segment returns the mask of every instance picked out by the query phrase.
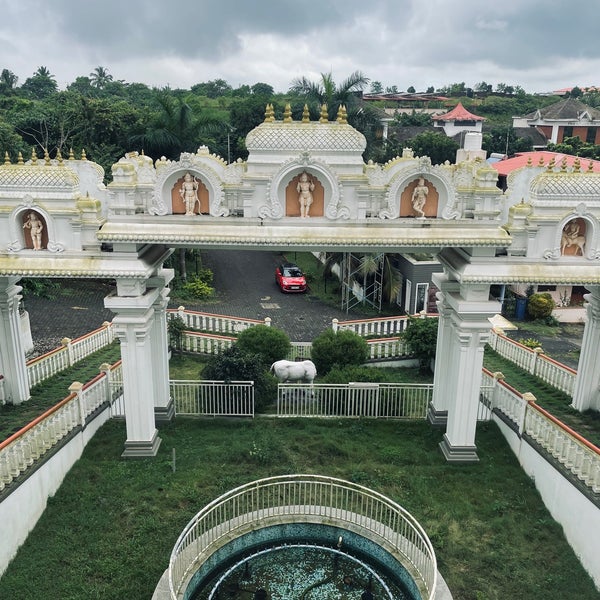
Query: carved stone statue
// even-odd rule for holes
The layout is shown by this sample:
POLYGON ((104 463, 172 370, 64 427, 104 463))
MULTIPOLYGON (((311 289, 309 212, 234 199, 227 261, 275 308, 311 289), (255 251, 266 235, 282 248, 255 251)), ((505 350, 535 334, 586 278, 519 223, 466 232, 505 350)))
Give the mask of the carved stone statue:
POLYGON ((310 208, 313 202, 313 192, 315 187, 314 182, 309 177, 307 173, 303 172, 301 175, 297 185, 298 199, 300 206, 300 217, 308 217, 310 208))
POLYGON ((184 180, 180 189, 180 195, 185 205, 186 210, 185 215, 188 216, 193 216, 196 203, 200 204, 197 194, 199 185, 197 179, 188 172, 184 175, 184 180))
POLYGON ((561 239, 561 254, 565 255, 566 249, 575 246, 575 250, 574 254, 575 256, 579 254, 583 256, 585 252, 585 237, 581 232, 581 227, 577 219, 575 219, 568 222, 563 229, 561 239))
POLYGON ((419 178, 417 186, 414 189, 411 200, 413 208, 417 218, 425 218, 425 214, 423 209, 425 205, 427 199, 427 195, 429 191, 427 186, 426 186, 423 178, 419 178))
POLYGON ((42 234, 44 226, 38 216, 35 212, 29 212, 27 221, 24 223, 23 228, 30 229, 33 246, 33 250, 42 250, 42 234))

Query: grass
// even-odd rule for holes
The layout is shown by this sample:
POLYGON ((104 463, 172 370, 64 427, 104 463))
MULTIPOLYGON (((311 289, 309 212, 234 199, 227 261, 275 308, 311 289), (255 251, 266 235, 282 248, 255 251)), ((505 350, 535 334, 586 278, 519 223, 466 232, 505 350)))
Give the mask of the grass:
POLYGON ((487 347, 484 356, 484 366, 493 372, 499 371, 503 373, 505 381, 522 393, 531 392, 536 398, 537 404, 548 411, 557 418, 594 444, 600 448, 600 414, 593 411, 582 413, 570 407, 571 397, 547 384, 539 378, 529 374, 487 347))
POLYGON ((168 563, 169 554, 181 530, 199 509, 225 491, 257 478, 289 473, 316 473, 354 481, 383 493, 410 511, 427 530, 437 553, 439 567, 456 600, 496 600, 508 598, 592 600, 600 596, 567 543, 559 525, 549 516, 531 480, 525 475, 495 424, 481 425, 476 433, 481 463, 465 466, 447 465, 438 447, 443 433, 424 422, 405 423, 363 420, 209 420, 180 418, 159 430, 162 443, 156 458, 129 462, 119 458, 125 439, 125 424, 111 420, 95 435, 55 496, 49 500, 48 508, 0 582, 0 597, 25 600, 41 598, 122 600, 149 598, 168 563), (176 449, 177 471, 172 472, 171 450, 176 449))
POLYGON ((0 405, 0 440, 3 440, 19 430, 65 397, 69 394, 68 388, 75 381, 86 382, 98 375, 100 365, 104 363, 112 364, 120 359, 120 346, 118 342, 114 343, 85 358, 66 370, 31 388, 31 399, 19 405, 0 405))

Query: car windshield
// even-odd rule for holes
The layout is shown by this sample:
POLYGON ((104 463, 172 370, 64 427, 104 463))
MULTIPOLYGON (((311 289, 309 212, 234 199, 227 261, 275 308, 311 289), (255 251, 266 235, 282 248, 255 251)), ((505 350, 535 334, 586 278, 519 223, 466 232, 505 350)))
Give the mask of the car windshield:
POLYGON ((300 277, 302 276, 302 272, 299 268, 295 267, 285 267, 284 266, 283 271, 284 276, 289 277, 300 277))

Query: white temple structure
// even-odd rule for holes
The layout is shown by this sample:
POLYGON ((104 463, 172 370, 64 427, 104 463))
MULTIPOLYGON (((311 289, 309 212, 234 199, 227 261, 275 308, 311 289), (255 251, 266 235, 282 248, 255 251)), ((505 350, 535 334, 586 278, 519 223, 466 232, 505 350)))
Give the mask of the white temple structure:
POLYGON ((600 343, 600 176, 587 172, 584 164, 569 170, 558 165, 530 166, 512 174, 506 194, 496 187, 497 174, 476 151, 461 154, 458 164, 432 165, 428 157, 415 157, 410 150, 384 165, 364 163, 365 137, 347 123, 343 107, 334 122, 328 121, 325 109, 319 121, 310 122, 307 110, 301 121, 293 121, 288 107, 281 122, 274 119, 272 107, 267 107, 265 121, 247 135, 248 159, 229 164, 203 146, 195 153, 183 153, 176 162, 129 152, 112 167, 112 182, 104 186, 102 169, 84 157, 6 161, 0 168, 0 365, 7 403, 27 402, 29 394, 18 316, 21 277, 107 278, 116 281, 116 292, 104 301, 115 314, 114 324, 122 347, 127 432, 124 456, 152 456, 160 443, 155 422, 173 417, 168 385, 166 318, 171 271, 162 266, 174 248, 248 249, 399 253, 424 251, 436 254, 445 271, 436 277, 440 320, 431 421, 446 427, 442 450, 448 461, 477 461, 475 433, 483 352, 491 326, 488 319, 500 311, 499 303, 490 297, 491 284, 531 283, 585 285, 592 292, 574 406, 600 410, 598 353, 590 350, 600 343))

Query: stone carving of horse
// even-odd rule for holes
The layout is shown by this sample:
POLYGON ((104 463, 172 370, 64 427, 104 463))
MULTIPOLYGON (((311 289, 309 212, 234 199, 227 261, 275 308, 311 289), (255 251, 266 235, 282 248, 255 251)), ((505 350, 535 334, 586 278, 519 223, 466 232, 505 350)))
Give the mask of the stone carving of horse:
POLYGON ((565 254, 565 249, 572 246, 576 246, 575 255, 579 254, 582 256, 584 255, 585 247, 585 236, 579 235, 575 237, 570 237, 563 232, 561 239, 561 254, 565 254))
POLYGON ((280 360, 273 363, 270 370, 281 383, 290 382, 302 382, 312 384, 317 374, 315 365, 312 361, 306 360, 299 362, 284 360, 280 360))

